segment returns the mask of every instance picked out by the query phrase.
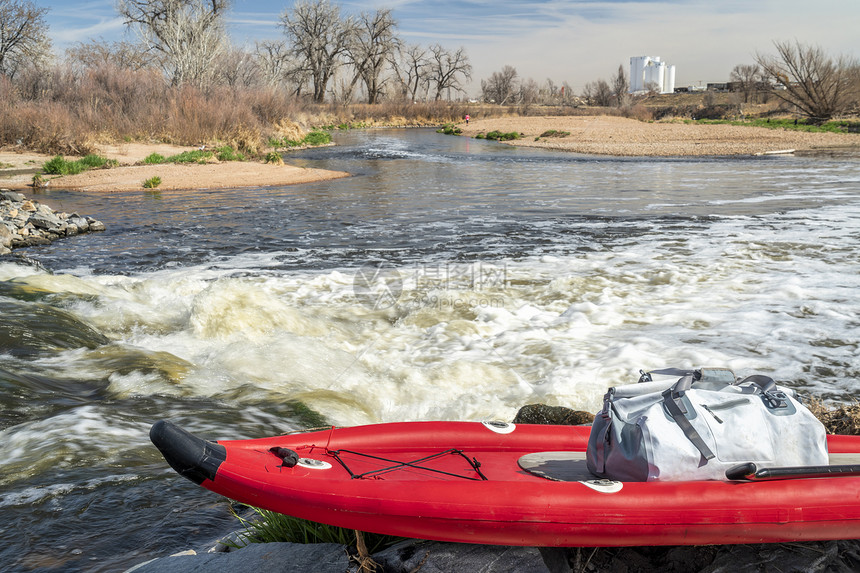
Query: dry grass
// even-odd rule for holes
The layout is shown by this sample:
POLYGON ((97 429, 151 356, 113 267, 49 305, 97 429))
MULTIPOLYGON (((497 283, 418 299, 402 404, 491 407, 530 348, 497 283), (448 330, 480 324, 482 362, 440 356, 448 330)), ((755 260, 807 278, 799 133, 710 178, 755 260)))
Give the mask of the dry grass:
POLYGON ((381 126, 433 126, 460 119, 468 112, 480 116, 502 113, 500 108, 474 109, 463 104, 392 102, 376 105, 317 105, 291 96, 283 90, 263 87, 250 88, 215 86, 204 89, 187 86, 180 88, 166 86, 162 77, 155 71, 122 69, 106 65, 97 70, 67 71, 57 68, 48 73, 21 77, 14 83, 0 76, 0 146, 15 146, 50 154, 81 155, 92 152, 98 145, 126 142, 161 142, 187 146, 205 144, 229 145, 251 154, 261 153, 272 137, 299 140, 313 127, 346 125, 381 126))
POLYGON ((827 407, 823 402, 815 398, 806 400, 806 404, 810 411, 823 423, 826 428, 828 433, 850 435, 860 435, 860 403, 856 402, 852 404, 843 405, 833 408, 827 407))

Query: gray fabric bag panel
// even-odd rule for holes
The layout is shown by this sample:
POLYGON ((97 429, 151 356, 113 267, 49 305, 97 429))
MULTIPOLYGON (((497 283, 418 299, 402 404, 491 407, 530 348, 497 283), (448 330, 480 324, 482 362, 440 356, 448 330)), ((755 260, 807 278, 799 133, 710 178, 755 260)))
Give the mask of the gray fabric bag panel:
POLYGON ((795 399, 791 390, 778 386, 766 376, 751 376, 737 384, 697 378, 697 371, 669 371, 685 373, 678 381, 647 382, 610 388, 604 399, 604 408, 594 419, 587 449, 588 470, 599 476, 621 481, 649 481, 726 480, 725 471, 742 463, 754 462, 759 468, 828 465, 825 429, 809 410, 795 399))

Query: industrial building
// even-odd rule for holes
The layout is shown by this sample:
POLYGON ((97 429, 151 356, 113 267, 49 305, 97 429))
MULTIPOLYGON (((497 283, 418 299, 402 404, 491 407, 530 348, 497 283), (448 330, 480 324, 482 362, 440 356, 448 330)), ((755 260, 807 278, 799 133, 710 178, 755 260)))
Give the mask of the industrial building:
POLYGON ((662 61, 660 57, 642 56, 630 58, 630 93, 649 91, 655 89, 662 94, 674 93, 675 75, 675 66, 662 61))

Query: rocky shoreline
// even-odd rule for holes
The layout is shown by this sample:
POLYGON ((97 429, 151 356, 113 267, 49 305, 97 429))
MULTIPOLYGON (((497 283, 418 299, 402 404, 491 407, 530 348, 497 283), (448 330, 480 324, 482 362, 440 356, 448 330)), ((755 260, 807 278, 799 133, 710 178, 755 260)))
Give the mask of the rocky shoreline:
POLYGON ((12 249, 40 245, 47 245, 58 239, 89 232, 105 231, 105 224, 91 217, 83 216, 76 213, 58 213, 46 205, 36 200, 26 198, 23 194, 6 189, 0 189, 0 255, 11 253, 12 249))
MULTIPOLYGON (((583 548, 546 548, 478 545, 409 539, 371 555, 372 564, 365 561, 364 569, 353 547, 331 543, 304 544, 283 542, 255 543, 236 549, 218 541, 197 551, 189 550, 144 562, 130 568, 124 573, 175 573, 204 572, 257 573, 277 564, 277 571, 285 573, 364 573, 371 570, 377 573, 446 573, 454 571, 477 571, 501 573, 595 573, 603 572, 648 573, 659 571, 698 573, 758 573, 765 571, 804 573, 823 571, 835 573, 852 573, 860 568, 860 540, 738 545, 583 548)), ((233 533, 224 540, 233 543, 239 533, 233 533)))

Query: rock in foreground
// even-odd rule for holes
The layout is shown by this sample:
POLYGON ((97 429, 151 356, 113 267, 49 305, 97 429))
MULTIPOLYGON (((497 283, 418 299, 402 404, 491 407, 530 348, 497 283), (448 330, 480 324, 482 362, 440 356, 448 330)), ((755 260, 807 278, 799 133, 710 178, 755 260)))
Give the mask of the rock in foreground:
POLYGON ((90 217, 84 217, 77 214, 56 213, 49 207, 34 200, 27 199, 23 194, 0 188, 0 255, 11 253, 11 249, 39 245, 49 244, 57 239, 82 233, 106 230, 104 224, 90 217))
MULTIPOLYGON (((284 573, 360 573, 361 569, 356 559, 351 557, 345 546, 334 544, 257 543, 228 553, 219 552, 197 555, 191 552, 158 559, 131 568, 125 573, 178 573, 201 572, 257 573, 268 570, 284 573)), ((446 573, 456 571, 480 571, 488 573, 550 573, 537 548, 476 545, 409 540, 373 555, 377 573, 407 573, 417 571, 424 573, 446 573)))

